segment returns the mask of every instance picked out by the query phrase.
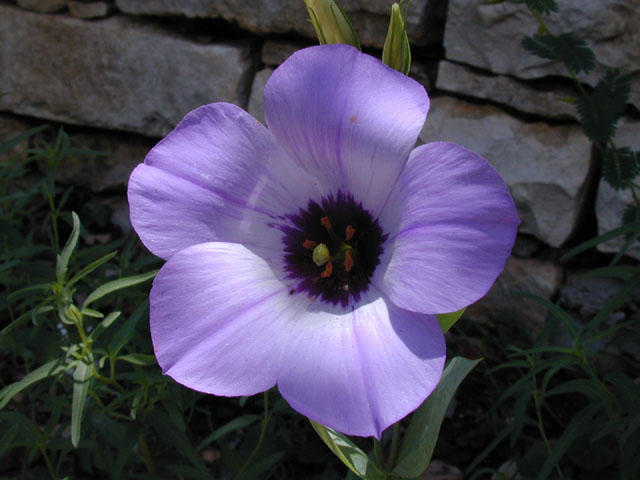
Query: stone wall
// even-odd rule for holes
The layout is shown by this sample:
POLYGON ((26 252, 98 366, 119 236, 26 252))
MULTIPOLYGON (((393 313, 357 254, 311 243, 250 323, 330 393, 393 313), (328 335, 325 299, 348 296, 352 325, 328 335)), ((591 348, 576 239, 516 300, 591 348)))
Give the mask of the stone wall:
MULTIPOLYGON (((108 153, 107 158, 76 158, 62 171, 60 180, 112 196, 124 207, 124 191, 129 172, 151 146, 195 106, 216 101, 234 102, 262 119, 262 89, 272 70, 296 49, 316 43, 302 0, 0 0, 0 128, 16 130, 44 122, 62 122, 78 145, 108 153)), ((469 316, 503 322, 516 322, 523 337, 533 338, 540 330, 547 313, 539 307, 505 295, 512 289, 526 290, 553 300, 573 281, 571 267, 554 261, 565 247, 596 233, 617 226, 625 198, 599 181, 591 147, 578 126, 574 107, 559 99, 574 94, 572 83, 562 65, 528 55, 520 45, 523 35, 535 33, 537 25, 524 6, 511 3, 484 5, 478 0, 413 0, 409 5, 408 30, 413 50, 412 76, 425 85, 434 101, 420 141, 445 140, 456 142, 485 156, 505 178, 516 200, 522 220, 519 239, 507 269, 486 300, 470 310, 469 316)), ((619 142, 640 150, 640 10, 636 0, 559 0, 561 11, 551 16, 548 25, 556 32, 576 31, 596 52, 597 66, 593 73, 579 79, 593 86, 606 67, 616 67, 633 75, 632 99, 618 132, 619 142)), ((343 0, 342 5, 352 19, 366 50, 378 56, 386 33, 391 0, 343 0)), ((640 259, 640 248, 631 252, 640 259)))

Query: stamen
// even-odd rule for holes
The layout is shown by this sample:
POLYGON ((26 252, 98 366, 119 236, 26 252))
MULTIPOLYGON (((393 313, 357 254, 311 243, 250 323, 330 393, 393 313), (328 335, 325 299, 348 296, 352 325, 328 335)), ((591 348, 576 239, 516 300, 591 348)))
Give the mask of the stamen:
POLYGON ((325 216, 320 219, 321 224, 329 231, 333 230, 332 229, 332 226, 328 216, 325 216))
POLYGON ((347 241, 351 240, 351 239, 355 233, 355 229, 353 226, 349 225, 347 225, 345 235, 346 242, 347 241))
POLYGON ((321 277, 324 278, 326 278, 330 276, 332 272, 333 268, 333 265, 331 261, 329 261, 326 265, 325 270, 321 273, 321 277))
POLYGON ((330 258, 330 253, 328 248, 323 242, 315 247, 312 253, 312 257, 313 261, 317 266, 321 266, 328 262, 330 258))
POLYGON ((317 245, 317 242, 312 240, 307 239, 307 240, 304 241, 302 245, 303 247, 309 250, 313 248, 317 245))
POLYGON ((348 272, 353 268, 354 264, 354 262, 352 256, 352 250, 346 250, 345 253, 345 258, 344 263, 345 271, 348 272))

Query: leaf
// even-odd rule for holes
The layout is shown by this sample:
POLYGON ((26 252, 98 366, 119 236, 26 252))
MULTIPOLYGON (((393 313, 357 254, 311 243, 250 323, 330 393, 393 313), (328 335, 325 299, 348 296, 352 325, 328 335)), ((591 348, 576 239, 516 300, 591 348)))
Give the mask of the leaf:
POLYGON ((612 313, 623 305, 640 287, 640 273, 628 279, 625 283, 615 295, 608 300, 602 308, 590 321, 587 326, 587 330, 593 331, 600 323, 608 318, 612 313))
POLYGON ((67 286, 71 286, 102 265, 114 257, 117 253, 117 250, 102 257, 97 260, 86 266, 75 275, 72 278, 68 283, 67 286))
MULTIPOLYGON (((614 149, 607 147, 603 155, 602 172, 602 176, 607 183, 617 190, 628 188, 631 182, 640 172, 640 167, 636 153, 627 147, 614 149)), ((634 212, 625 212, 629 217, 626 224, 639 220, 637 210, 637 205, 634 212)))
POLYGON ((624 110, 629 100, 631 88, 631 75, 622 75, 618 69, 608 69, 591 94, 579 97, 576 103, 577 109, 585 134, 594 142, 605 145, 614 135, 617 121, 624 110))
POLYGON ((540 304, 550 310, 554 317, 561 321, 570 335, 571 339, 574 341, 579 336, 581 328, 579 324, 565 311, 560 307, 542 297, 526 292, 517 291, 513 294, 522 296, 532 300, 540 304))
POLYGON ((312 426, 316 432, 333 453, 354 473, 361 478, 371 480, 386 480, 387 475, 379 469, 375 463, 369 459, 367 455, 346 436, 337 432, 332 429, 310 420, 312 426))
POLYGON ((408 75, 411 63, 411 55, 410 46, 406 31, 406 19, 402 13, 398 3, 392 4, 392 11, 386 39, 384 45, 382 56, 382 62, 403 74, 408 75))
POLYGON ((97 288, 90 294, 88 296, 83 304, 83 309, 93 302, 115 291, 142 283, 154 278, 158 271, 157 269, 146 273, 119 279, 112 281, 106 283, 97 288))
MULTIPOLYGON (((530 9, 540 14, 547 14, 558 11, 558 6, 556 0, 507 0, 511 3, 524 3, 530 9)), ((500 3, 504 0, 494 0, 485 3, 500 3)))
POLYGON ((78 362, 73 375, 74 382, 73 387, 72 405, 71 412, 71 441, 73 446, 77 448, 80 438, 82 417, 89 387, 89 381, 92 375, 93 369, 93 363, 87 363, 81 361, 78 362))
POLYGON ((80 221, 78 215, 74 212, 72 212, 73 224, 72 232, 61 253, 57 255, 56 272, 57 281, 60 283, 64 283, 64 278, 67 272, 69 261, 74 249, 76 248, 80 231, 80 221))
POLYGON ((466 307, 456 312, 441 314, 435 314, 438 320, 443 331, 446 332, 461 318, 465 311, 466 307))
POLYGON ((32 136, 47 128, 49 125, 44 125, 26 131, 12 138, 7 140, 0 143, 0 155, 5 153, 15 146, 32 136))
MULTIPOLYGON (((640 224, 640 206, 636 204, 627 204, 623 212, 622 221, 622 225, 628 225, 634 223, 640 224)), ((627 233, 624 237, 628 239, 634 236, 634 233, 627 233)), ((638 154, 636 154, 636 160, 638 160, 638 154)), ((640 229, 637 230, 640 231, 640 229)))
POLYGON ((201 450, 211 443, 215 441, 229 433, 248 426, 256 422, 261 419, 261 415, 250 414, 246 415, 242 415, 235 418, 219 428, 215 430, 204 439, 196 448, 197 452, 201 450))
POLYGON ((635 222, 615 229, 584 242, 573 248, 568 252, 563 255, 560 259, 560 261, 564 261, 582 252, 619 236, 640 231, 640 222, 635 222))
POLYGON ((117 357, 117 360, 122 360, 135 365, 145 366, 148 365, 155 365, 157 362, 154 355, 148 354, 128 354, 121 356, 117 357))
POLYGON ((528 36, 523 39, 522 45, 527 52, 540 57, 563 62, 570 70, 576 74, 582 72, 588 73, 595 67, 595 57, 592 51, 585 42, 572 32, 556 36, 547 33, 539 36, 528 36))
POLYGON ((111 325, 120 316, 121 312, 119 311, 115 311, 106 316, 99 325, 90 333, 89 338, 93 340, 97 339, 99 335, 111 325))
POLYGON ((33 384, 51 376, 53 376, 67 369, 65 365, 61 364, 59 360, 51 360, 32 371, 20 380, 6 386, 0 390, 0 409, 4 408, 11 399, 16 395, 33 384))
POLYGON ((448 406, 452 399, 455 392, 462 381, 467 375, 481 360, 471 360, 460 357, 454 357, 448 364, 437 387, 413 415, 399 451, 398 460, 392 471, 393 475, 404 477, 418 477, 425 471, 428 466, 436 444, 441 424, 448 406))
POLYGON ((562 435, 554 445, 553 450, 540 469, 535 480, 545 480, 550 474, 557 464, 560 459, 575 440, 589 429, 594 427, 590 423, 592 419, 601 408, 599 404, 590 404, 575 415, 569 424, 565 429, 562 435))

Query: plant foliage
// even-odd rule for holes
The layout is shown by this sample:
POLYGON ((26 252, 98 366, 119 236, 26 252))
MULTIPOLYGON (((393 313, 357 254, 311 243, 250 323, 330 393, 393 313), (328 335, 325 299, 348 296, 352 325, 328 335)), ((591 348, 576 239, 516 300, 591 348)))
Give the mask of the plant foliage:
POLYGON ((559 61, 565 63, 570 70, 575 73, 589 73, 595 67, 595 57, 588 45, 573 32, 569 32, 557 36, 546 33, 541 35, 525 37, 522 43, 523 47, 530 53, 547 59, 559 61))

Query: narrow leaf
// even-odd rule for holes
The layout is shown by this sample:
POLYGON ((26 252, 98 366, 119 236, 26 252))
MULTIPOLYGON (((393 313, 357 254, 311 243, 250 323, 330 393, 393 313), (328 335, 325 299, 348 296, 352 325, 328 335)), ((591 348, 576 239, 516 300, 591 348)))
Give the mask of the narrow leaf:
POLYGON ((122 360, 132 364, 143 366, 156 364, 157 362, 154 355, 148 354, 129 354, 117 357, 117 360, 122 360))
POLYGON ((105 330, 120 316, 121 312, 119 311, 115 311, 106 316, 99 325, 90 333, 89 338, 93 340, 97 339, 100 334, 105 330))
POLYGON ((63 283, 66 273, 67 273, 69 261, 74 249, 76 248, 80 231, 80 221, 78 215, 74 212, 72 212, 73 224, 72 232, 61 253, 57 256, 56 269, 56 275, 58 283, 63 283))
POLYGON ((215 430, 204 439, 202 441, 196 448, 197 451, 200 451, 208 445, 231 432, 247 427, 260 420, 262 416, 253 414, 246 415, 242 415, 233 419, 221 427, 215 430))
POLYGON ((20 380, 4 387, 0 392, 0 409, 4 408, 7 404, 14 396, 35 383, 66 370, 65 366, 61 364, 59 360, 52 360, 42 365, 28 374, 20 380))
POLYGON ((67 285, 71 286, 108 261, 118 254, 116 250, 102 257, 81 269, 78 273, 71 278, 67 285))
POLYGON ((481 360, 471 360, 455 356, 448 364, 437 387, 432 393, 414 413, 409 425, 399 452, 398 460, 392 471, 393 475, 404 477, 418 477, 425 471, 429 464, 446 410, 461 382, 481 360))
POLYGON ((333 453, 354 473, 362 478, 370 480, 386 480, 387 476, 368 457, 364 452, 347 437, 337 432, 332 429, 310 420, 312 426, 316 432, 333 453))
POLYGON ((83 305, 83 309, 93 302, 115 291, 142 283, 154 278, 158 271, 157 270, 156 270, 142 274, 128 277, 111 281, 102 285, 93 291, 86 299, 83 305))
POLYGON ((588 249, 610 240, 626 234, 632 234, 639 230, 640 230, 640 222, 634 222, 615 229, 584 242, 573 248, 561 257, 559 261, 564 261, 588 249))
POLYGON ((89 381, 92 375, 93 363, 78 362, 73 375, 74 380, 72 401, 71 418, 71 441, 73 446, 77 448, 80 438, 82 417, 89 387, 89 381))

